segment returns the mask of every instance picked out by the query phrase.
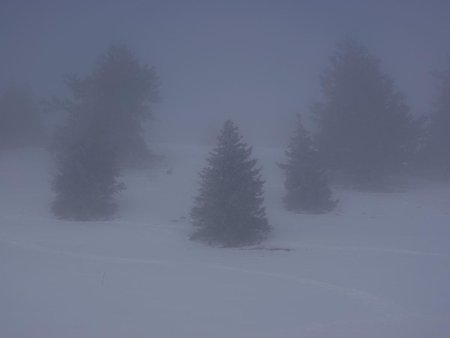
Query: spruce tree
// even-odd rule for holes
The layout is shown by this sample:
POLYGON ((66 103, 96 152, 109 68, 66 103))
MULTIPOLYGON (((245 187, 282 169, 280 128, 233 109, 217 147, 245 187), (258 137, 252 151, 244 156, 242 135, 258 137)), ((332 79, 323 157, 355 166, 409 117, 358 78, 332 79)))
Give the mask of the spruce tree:
POLYGON ((83 104, 86 108, 83 113, 91 115, 93 119, 103 120, 105 127, 105 132, 109 133, 109 140, 114 143, 117 149, 118 163, 121 167, 133 167, 145 165, 153 158, 143 136, 143 130, 144 122, 152 118, 152 105, 158 101, 158 88, 159 82, 154 69, 138 61, 126 44, 115 41, 98 59, 91 73, 83 78, 71 77, 67 82, 73 98, 62 102, 59 107, 71 114, 78 114, 79 104, 83 104))
POLYGON ((286 210, 302 213, 323 213, 331 211, 337 205, 337 200, 332 198, 332 193, 328 185, 324 169, 320 164, 317 151, 309 134, 305 129, 301 121, 300 116, 298 116, 297 127, 295 133, 290 142, 286 154, 288 159, 286 164, 279 164, 285 174, 285 184, 286 193, 283 199, 286 210))
POLYGON ((71 99, 55 101, 55 106, 68 113, 68 124, 59 130, 55 138, 53 148, 56 161, 56 174, 53 181, 53 189, 56 195, 52 211, 60 218, 79 220, 99 220, 111 217, 117 208, 113 195, 124 187, 117 181, 120 169, 126 166, 142 165, 151 157, 143 136, 143 122, 151 117, 151 104, 158 100, 158 81, 153 69, 139 63, 126 45, 122 43, 113 43, 98 60, 91 74, 84 78, 70 78, 67 84, 71 94, 71 99))
POLYGON ((318 130, 316 137, 318 147, 328 166, 353 185, 362 188, 378 188, 390 175, 400 172, 409 160, 416 148, 419 135, 417 125, 411 117, 403 96, 395 87, 391 78, 383 73, 379 62, 363 44, 351 39, 346 39, 338 45, 336 52, 331 59, 330 65, 321 78, 322 83, 323 100, 315 106, 314 113, 318 123, 318 130))
POLYGON ((263 205, 263 183, 256 160, 251 158, 252 148, 243 142, 237 127, 233 122, 228 120, 224 125, 218 137, 218 144, 212 151, 207 159, 208 165, 200 172, 201 184, 198 196, 195 200, 195 204, 191 211, 192 222, 196 229, 191 238, 205 242, 211 245, 218 245, 226 247, 236 247, 257 244, 266 238, 270 230, 263 205))
POLYGON ((68 113, 67 125, 59 129, 55 137, 53 149, 56 162, 56 174, 53 180, 53 190, 56 195, 52 208, 55 215, 61 218, 82 221, 107 219, 113 215, 117 207, 114 200, 114 194, 124 187, 117 180, 122 167, 142 158, 141 149, 145 154, 147 147, 138 146, 146 143, 142 139, 140 122, 150 114, 148 105, 154 98, 154 79, 152 70, 138 63, 124 44, 113 44, 99 60, 91 75, 83 79, 71 79, 67 84, 72 96, 69 100, 57 101, 55 105, 68 113))

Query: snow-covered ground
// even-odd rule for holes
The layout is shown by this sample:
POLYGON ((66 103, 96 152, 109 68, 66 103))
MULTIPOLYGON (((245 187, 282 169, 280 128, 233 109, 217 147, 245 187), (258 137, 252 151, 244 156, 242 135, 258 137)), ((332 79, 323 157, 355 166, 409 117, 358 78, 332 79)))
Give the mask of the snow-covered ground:
POLYGON ((340 189, 335 192, 340 201, 338 209, 327 215, 297 215, 284 211, 280 201, 283 191, 281 173, 274 163, 283 159, 283 151, 276 149, 255 149, 254 154, 264 167, 267 213, 274 228, 271 238, 259 248, 228 249, 207 247, 187 240, 191 229, 187 216, 198 184, 197 173, 205 163, 206 147, 160 145, 159 151, 166 155, 164 166, 153 171, 129 173, 122 178, 128 187, 119 197, 120 212, 116 219, 106 222, 71 222, 55 220, 49 208, 53 197, 49 185, 51 168, 46 153, 41 150, 1 151, 0 156, 0 338, 123 337, 209 337, 325 337, 360 338, 370 337, 421 338, 450 337, 450 186, 431 182, 413 184, 401 193, 368 193, 340 189))

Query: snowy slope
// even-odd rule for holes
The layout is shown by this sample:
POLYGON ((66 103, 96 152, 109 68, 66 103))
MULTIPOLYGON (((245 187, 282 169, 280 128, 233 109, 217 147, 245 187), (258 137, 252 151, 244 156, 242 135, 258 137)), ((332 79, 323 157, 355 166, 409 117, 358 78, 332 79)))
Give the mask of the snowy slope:
POLYGON ((47 154, 40 150, 1 151, 0 160, 0 337, 193 337, 358 337, 450 337, 450 224, 449 220, 450 186, 430 182, 415 184, 402 193, 370 193, 341 190, 335 192, 341 201, 337 210, 328 215, 298 215, 285 212, 280 201, 283 191, 281 174, 274 162, 283 160, 283 151, 276 149, 254 149, 264 168, 267 212, 274 230, 270 239, 260 248, 226 249, 206 247, 187 239, 191 229, 187 217, 198 182, 197 173, 205 163, 206 147, 159 145, 159 151, 166 155, 163 166, 150 172, 131 172, 122 177, 128 188, 118 197, 121 212, 114 221, 77 223, 56 220, 49 211, 52 198, 49 184, 51 168, 47 154))

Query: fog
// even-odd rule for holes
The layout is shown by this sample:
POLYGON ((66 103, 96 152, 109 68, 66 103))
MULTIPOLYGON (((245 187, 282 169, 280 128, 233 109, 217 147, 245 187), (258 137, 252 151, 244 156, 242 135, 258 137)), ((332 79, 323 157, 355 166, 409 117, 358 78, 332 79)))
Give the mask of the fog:
POLYGON ((275 1, 109 0, 0 0, 0 337, 216 338, 247 337, 276 338, 449 338, 450 327, 450 57, 450 1, 286 0, 275 1))
POLYGON ((251 143, 284 145, 287 141, 286 131, 295 119, 295 114, 302 113, 308 119, 310 105, 320 98, 319 79, 338 41, 349 35, 364 42, 381 61, 384 71, 393 77, 398 87, 406 96, 406 100, 415 115, 426 114, 430 108, 434 80, 431 71, 442 69, 449 51, 447 33, 450 29, 448 1, 180 1, 49 1, 3 0, 0 4, 0 74, 0 88, 12 81, 30 84, 38 98, 64 94, 64 77, 69 74, 83 76, 89 73, 96 59, 112 41, 120 40, 128 43, 141 61, 155 67, 161 81, 161 103, 157 110, 158 127, 152 132, 153 137, 169 142, 194 143, 209 143, 225 118, 236 118, 251 143))

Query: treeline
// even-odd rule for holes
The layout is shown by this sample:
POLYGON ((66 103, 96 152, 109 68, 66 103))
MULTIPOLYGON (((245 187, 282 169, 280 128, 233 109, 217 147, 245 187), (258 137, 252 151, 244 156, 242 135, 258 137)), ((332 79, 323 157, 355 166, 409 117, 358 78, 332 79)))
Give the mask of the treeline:
MULTIPOLYGON (((324 213, 333 210, 338 203, 329 186, 329 181, 360 189, 386 189, 393 185, 397 176, 408 174, 428 173, 445 178, 450 178, 450 67, 437 78, 439 89, 427 119, 414 119, 402 94, 396 87, 393 79, 383 72, 380 61, 360 42, 348 38, 339 43, 321 77, 322 99, 314 105, 309 113, 318 127, 312 131, 306 130, 299 116, 296 129, 287 148, 285 161, 279 164, 280 170, 285 176, 285 192, 283 203, 288 211, 302 213, 324 213)), ((158 100, 159 81, 154 69, 138 61, 126 44, 114 43, 98 60, 90 74, 83 78, 71 78, 66 83, 71 97, 52 101, 53 108, 68 113, 66 125, 56 131, 51 147, 57 171, 52 183, 55 196, 52 211, 59 218, 77 220, 99 220, 111 218, 117 208, 114 197, 124 186, 118 178, 125 168, 147 166, 154 158, 143 137, 143 123, 151 119, 154 105, 158 100)), ((201 184, 191 212, 192 223, 196 228, 191 238, 215 245, 238 246, 258 243, 267 237, 271 228, 265 214, 262 177, 256 160, 252 158, 251 149, 243 140, 236 125, 231 121, 226 121, 218 137, 217 144, 208 157, 207 166, 200 172, 201 184)), ((10 86, 0 98, 0 147, 7 148, 39 144, 42 139, 42 120, 41 111, 29 92, 18 86, 10 86)))

